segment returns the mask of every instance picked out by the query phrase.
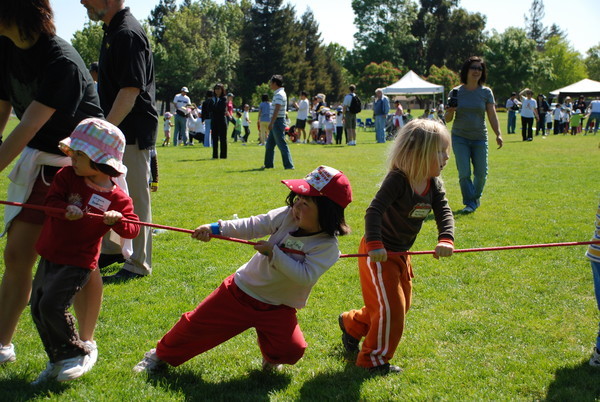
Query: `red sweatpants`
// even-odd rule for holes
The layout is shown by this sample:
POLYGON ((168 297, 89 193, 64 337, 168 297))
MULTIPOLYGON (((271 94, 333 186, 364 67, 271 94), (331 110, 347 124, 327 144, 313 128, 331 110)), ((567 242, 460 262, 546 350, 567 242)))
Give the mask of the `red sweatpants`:
MULTIPOLYGON (((389 255, 386 262, 373 263, 367 258, 363 257, 359 258, 359 269, 362 292, 365 305, 362 309, 343 313, 343 320, 346 331, 357 340, 365 337, 356 362, 357 366, 369 368, 385 364, 391 360, 403 334, 406 314, 411 304, 412 292, 412 268, 410 262, 410 256, 389 255)), ((368 253, 364 237, 359 248, 359 254, 368 253)))
POLYGON ((159 358, 173 366, 177 366, 198 355, 224 342, 251 327, 256 328, 258 343, 264 358, 270 363, 294 364, 302 357, 307 346, 297 321, 295 309, 284 305, 275 306, 258 301, 245 293, 237 287, 231 274, 221 285, 199 304, 195 310, 184 314, 171 330, 169 330, 157 344, 156 352, 159 358))

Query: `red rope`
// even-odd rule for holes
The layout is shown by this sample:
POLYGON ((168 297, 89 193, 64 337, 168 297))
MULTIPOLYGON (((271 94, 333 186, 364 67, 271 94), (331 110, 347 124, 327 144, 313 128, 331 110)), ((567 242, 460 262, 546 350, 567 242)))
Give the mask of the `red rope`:
MULTIPOLYGON (((2 204, 43 211, 62 214, 66 210, 59 208, 14 202, 0 200, 0 204, 2 204)), ((140 225, 155 228, 179 232, 193 234, 195 230, 186 229, 163 225, 140 221, 132 220, 123 218, 121 221, 125 223, 139 224, 140 225)), ((236 238, 213 234, 210 234, 210 237, 236 242, 249 245, 256 245, 259 243, 237 238, 236 238)), ((285 248, 279 248, 283 251, 289 253, 304 254, 302 251, 285 248)), ((85 215, 92 217, 103 218, 102 214, 91 213, 89 212, 85 215)))
MULTIPOLYGON (((523 249, 559 247, 596 244, 600 244, 600 241, 585 241, 583 242, 566 242, 524 245, 501 246, 460 249, 455 249, 453 253, 461 253, 523 249)), ((6 201, 0 200, 0 204, 8 205, 55 213, 65 213, 64 209, 45 206, 6 201)), ((193 234, 194 230, 180 228, 134 220, 122 219, 122 222, 179 232, 193 234)), ((210 237, 250 245, 256 245, 259 243, 241 239, 219 235, 211 234, 210 237)), ((414 255, 435 254, 435 250, 427 251, 388 252, 389 255, 414 255)), ((341 254, 339 258, 367 257, 369 254, 341 254)), ((301 251, 285 248, 280 249, 285 252, 299 254, 305 254, 301 251)), ((92 213, 85 213, 89 216, 102 218, 104 215, 92 213)))

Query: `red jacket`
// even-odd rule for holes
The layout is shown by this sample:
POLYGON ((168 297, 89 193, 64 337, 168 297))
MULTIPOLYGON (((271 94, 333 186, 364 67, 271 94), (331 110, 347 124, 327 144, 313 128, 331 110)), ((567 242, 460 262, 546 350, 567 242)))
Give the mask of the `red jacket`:
MULTIPOLYGON (((79 220, 69 221, 64 217, 64 213, 58 214, 47 212, 42 231, 36 245, 37 252, 48 261, 58 264, 70 265, 92 269, 96 269, 102 238, 111 228, 123 238, 133 239, 138 235, 140 230, 140 225, 129 223, 118 222, 111 226, 104 224, 102 218, 86 216, 79 220)), ((76 175, 72 167, 68 166, 61 169, 56 175, 46 197, 45 206, 64 209, 69 205, 74 205, 80 208, 84 213, 88 212, 102 214, 106 211, 113 210, 120 212, 126 220, 139 220, 138 216, 133 212, 133 204, 131 198, 121 190, 116 184, 111 191, 93 187, 82 177, 76 175)))

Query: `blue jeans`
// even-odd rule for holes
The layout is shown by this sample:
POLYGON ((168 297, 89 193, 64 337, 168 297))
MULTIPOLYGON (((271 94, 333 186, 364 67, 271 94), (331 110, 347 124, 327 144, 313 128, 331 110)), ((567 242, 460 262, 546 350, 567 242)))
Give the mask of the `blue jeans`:
POLYGON ((179 115, 175 113, 174 126, 173 146, 177 146, 180 138, 182 143, 183 142, 186 146, 188 141, 187 136, 187 118, 179 115))
POLYGON ((211 129, 211 119, 206 119, 205 121, 204 119, 205 128, 204 147, 210 147, 212 146, 211 129))
POLYGON ((483 192, 487 176, 488 168, 488 163, 487 159, 488 153, 488 145, 487 140, 470 140, 456 135, 452 135, 452 146, 455 157, 461 191, 464 205, 469 206, 475 209, 479 206, 480 198, 483 192), (471 163, 473 167, 473 179, 471 179, 471 163))
POLYGON ((377 143, 385 143, 385 135, 386 115, 375 115, 375 125, 376 139, 377 143))
POLYGON ((600 113, 591 113, 587 122, 585 131, 586 133, 589 131, 592 121, 594 121, 594 133, 595 135, 598 130, 598 126, 600 122, 600 113))
POLYGON ((510 110, 508 112, 508 116, 507 133, 510 134, 514 134, 516 129, 516 120, 517 122, 516 115, 516 111, 510 110))
MULTIPOLYGON (((591 264, 593 275, 595 294, 598 307, 600 311, 600 262, 591 261, 591 264)), ((596 341, 596 348, 600 351, 600 323, 599 325, 599 330, 596 341)))
POLYGON ((265 168, 274 168, 274 149, 276 144, 281 153, 283 164, 285 169, 293 169, 294 167, 290 151, 286 142, 285 141, 285 123, 284 118, 277 118, 270 132, 266 142, 264 164, 265 168))

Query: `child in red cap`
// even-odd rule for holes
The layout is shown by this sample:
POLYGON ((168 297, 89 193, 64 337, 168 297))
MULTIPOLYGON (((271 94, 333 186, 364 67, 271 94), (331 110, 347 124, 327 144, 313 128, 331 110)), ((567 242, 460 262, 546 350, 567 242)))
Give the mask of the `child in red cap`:
POLYGON ((338 242, 336 236, 347 234, 349 229, 345 222, 344 209, 352 200, 350 183, 342 172, 327 166, 320 166, 303 179, 282 181, 291 191, 287 198, 287 206, 272 210, 262 215, 199 226, 191 236, 202 241, 209 241, 211 233, 245 239, 253 239, 271 235, 267 241, 260 241, 253 247, 258 251, 251 259, 230 276, 193 311, 184 314, 176 324, 134 368, 135 372, 154 372, 167 364, 177 366, 252 327, 256 329, 259 347, 262 353, 264 370, 279 370, 282 364, 295 364, 302 356, 307 345, 297 321, 296 310, 304 307, 312 288, 318 280, 339 258, 338 242), (301 251, 297 254, 286 252, 282 248, 301 251))
POLYGON ((92 271, 97 268, 102 236, 112 229, 123 238, 135 238, 139 232, 139 225, 121 222, 122 218, 138 221, 138 216, 134 214, 132 199, 113 182, 114 178, 126 173, 126 167, 121 163, 126 139, 117 127, 101 119, 92 118, 81 121, 69 138, 60 141, 59 148, 72 159, 72 166, 63 167, 56 175, 46 197, 46 206, 65 210, 60 213, 48 212, 35 249, 41 257, 33 283, 31 298, 31 312, 49 359, 47 367, 32 384, 36 385, 48 380, 66 381, 80 377, 92 368, 97 358, 97 348, 94 341, 81 341, 75 327, 75 320, 68 310, 76 294, 88 281, 92 271), (103 219, 84 215, 89 212, 103 215, 103 219))

